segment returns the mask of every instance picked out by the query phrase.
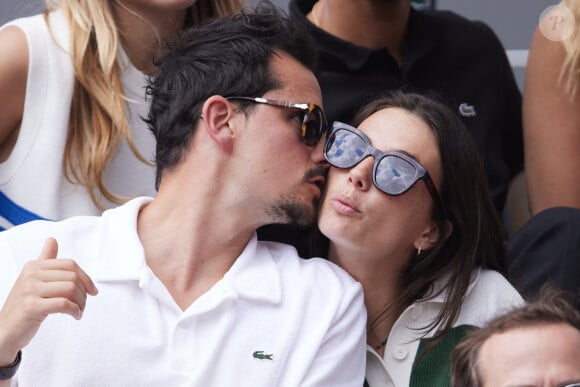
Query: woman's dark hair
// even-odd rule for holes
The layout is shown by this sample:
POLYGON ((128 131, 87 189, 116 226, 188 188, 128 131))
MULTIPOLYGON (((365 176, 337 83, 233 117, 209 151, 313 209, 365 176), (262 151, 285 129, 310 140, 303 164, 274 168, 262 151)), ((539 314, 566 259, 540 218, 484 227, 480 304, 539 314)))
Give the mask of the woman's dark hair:
MULTIPOLYGON (((270 66, 272 57, 278 53, 286 53, 308 68, 314 70, 316 59, 316 50, 311 37, 303 25, 289 18, 278 8, 269 2, 263 1, 251 12, 240 12, 234 15, 215 18, 202 25, 186 29, 178 40, 172 45, 160 64, 158 74, 149 84, 147 92, 151 99, 150 111, 146 121, 157 140, 156 157, 157 172, 156 185, 158 189, 163 171, 178 164, 187 150, 201 114, 201 110, 206 99, 213 95, 258 97, 280 86, 280 81, 273 76, 270 66)), ((251 108, 249 104, 239 103, 241 109, 246 112, 251 108)))
POLYGON ((492 202, 485 174, 475 145, 470 134, 456 114, 433 97, 401 91, 394 91, 370 102, 357 113, 352 124, 357 126, 375 112, 388 108, 400 108, 412 113, 428 125, 435 135, 442 163, 442 181, 439 193, 443 202, 444 211, 438 211, 437 206, 433 206, 433 218, 437 225, 439 238, 433 247, 411 256, 408 264, 402 275, 402 295, 384 313, 400 314, 409 306, 418 300, 433 298, 442 292, 447 292, 445 304, 435 319, 425 329, 440 327, 434 336, 432 343, 436 343, 452 325, 458 316, 473 272, 478 268, 492 269, 506 275, 505 236, 500 220, 492 202), (448 281, 443 289, 433 289, 434 282, 443 280, 448 281), (447 221, 452 225, 450 230, 447 221))

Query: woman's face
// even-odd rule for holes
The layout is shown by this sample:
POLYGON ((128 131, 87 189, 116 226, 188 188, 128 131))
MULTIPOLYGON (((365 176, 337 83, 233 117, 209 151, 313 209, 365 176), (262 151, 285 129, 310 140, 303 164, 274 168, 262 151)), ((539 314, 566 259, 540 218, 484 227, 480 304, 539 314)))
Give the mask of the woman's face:
MULTIPOLYGON (((375 157, 369 156, 353 167, 345 169, 331 167, 328 174, 326 189, 322 199, 319 215, 319 228, 338 248, 374 252, 380 251, 382 255, 408 257, 419 246, 424 250, 430 247, 437 240, 436 229, 431 219, 432 208, 435 204, 423 181, 419 180, 406 192, 398 196, 387 195, 374 186, 372 175, 375 157)), ((373 114, 360 124, 359 129, 367 135, 374 147, 382 151, 403 151, 417 160, 429 173, 438 190, 441 184, 441 161, 435 136, 432 130, 419 117, 399 108, 386 108, 373 114)))

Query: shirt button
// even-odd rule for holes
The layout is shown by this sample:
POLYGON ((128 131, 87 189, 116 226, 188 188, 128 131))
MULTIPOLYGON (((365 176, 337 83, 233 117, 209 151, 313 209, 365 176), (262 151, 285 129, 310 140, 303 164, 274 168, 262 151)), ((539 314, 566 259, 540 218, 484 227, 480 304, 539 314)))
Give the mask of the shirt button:
POLYGON ((406 347, 402 345, 398 345, 400 346, 396 346, 393 351, 393 357, 398 360, 402 360, 406 358, 408 354, 408 351, 406 347))
POLYGON ((409 314, 411 319, 414 320, 418 320, 421 316, 423 311, 423 307, 420 305, 416 305, 410 310, 409 314))

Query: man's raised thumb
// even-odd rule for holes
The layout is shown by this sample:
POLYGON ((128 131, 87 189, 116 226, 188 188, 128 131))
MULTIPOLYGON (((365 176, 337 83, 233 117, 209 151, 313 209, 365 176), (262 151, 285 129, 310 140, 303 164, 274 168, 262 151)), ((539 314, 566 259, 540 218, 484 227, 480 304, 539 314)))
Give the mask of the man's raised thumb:
POLYGON ((38 259, 54 259, 57 257, 58 251, 58 245, 56 239, 49 237, 46 241, 38 259))

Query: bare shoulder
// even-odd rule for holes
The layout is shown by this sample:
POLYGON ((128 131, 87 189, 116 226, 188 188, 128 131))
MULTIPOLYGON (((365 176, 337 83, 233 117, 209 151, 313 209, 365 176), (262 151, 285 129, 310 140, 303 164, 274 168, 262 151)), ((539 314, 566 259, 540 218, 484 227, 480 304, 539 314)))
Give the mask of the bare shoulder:
POLYGON ((3 104, 13 97, 14 92, 20 91, 24 94, 28 69, 28 64, 29 56, 28 45, 25 33, 19 28, 15 26, 8 26, 0 31, 0 47, 2 47, 2 55, 0 55, 0 94, 3 104))
POLYGON ((23 112, 27 78, 29 54, 27 40, 23 31, 19 28, 15 26, 8 26, 0 31, 0 47, 2 47, 2 55, 0 55, 0 117, 3 117, 0 121, 0 161, 6 158, 10 152, 15 142, 14 135, 21 121, 23 112))
POLYGON ((564 47, 561 41, 553 40, 549 39, 538 27, 533 36, 530 44, 529 59, 531 61, 549 64, 561 65, 565 57, 565 52, 564 47))

